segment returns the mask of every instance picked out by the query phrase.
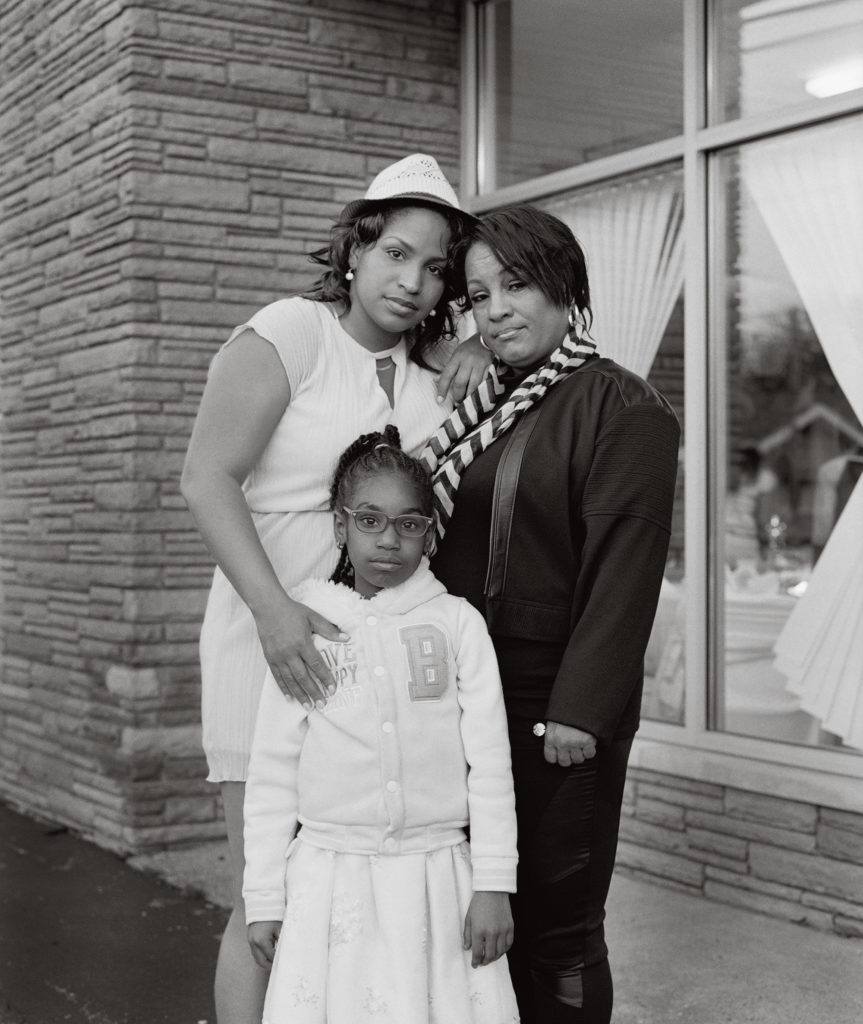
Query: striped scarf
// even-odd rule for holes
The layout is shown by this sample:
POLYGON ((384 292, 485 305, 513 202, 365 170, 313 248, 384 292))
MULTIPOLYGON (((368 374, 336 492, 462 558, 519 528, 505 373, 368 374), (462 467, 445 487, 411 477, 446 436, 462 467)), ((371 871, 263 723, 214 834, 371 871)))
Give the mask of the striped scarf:
POLYGON ((555 384, 584 363, 586 359, 596 353, 596 344, 585 336, 568 336, 540 367, 525 378, 504 401, 497 405, 515 371, 497 362, 492 365, 480 385, 462 401, 430 438, 419 458, 432 473, 438 536, 443 538, 454 508, 454 498, 464 470, 476 457, 502 435, 555 384))

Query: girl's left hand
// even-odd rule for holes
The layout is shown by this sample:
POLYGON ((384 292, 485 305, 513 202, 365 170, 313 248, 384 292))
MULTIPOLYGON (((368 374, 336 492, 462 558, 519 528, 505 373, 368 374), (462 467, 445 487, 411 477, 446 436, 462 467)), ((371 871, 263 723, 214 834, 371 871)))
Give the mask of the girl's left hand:
POLYGON ((480 344, 478 333, 458 345, 440 375, 437 386, 438 398, 441 402, 448 394, 456 404, 479 385, 492 361, 492 354, 480 344))
POLYGON ((591 734, 578 728, 555 722, 547 722, 544 737, 544 757, 547 762, 566 767, 592 759, 596 754, 596 738, 591 734))
POLYGON ((513 943, 514 929, 508 893, 495 891, 479 891, 474 893, 467 913, 463 931, 463 949, 472 951, 471 966, 475 968, 492 963, 506 953, 513 943))

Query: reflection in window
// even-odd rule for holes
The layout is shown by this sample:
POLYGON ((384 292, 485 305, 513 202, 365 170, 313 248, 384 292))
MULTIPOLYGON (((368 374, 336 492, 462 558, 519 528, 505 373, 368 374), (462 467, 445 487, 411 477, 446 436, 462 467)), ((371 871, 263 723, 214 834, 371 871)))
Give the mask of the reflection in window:
POLYGON ((725 673, 720 726, 729 731, 794 742, 863 749, 863 520, 863 347, 860 332, 863 315, 863 197, 858 178, 863 159, 863 118, 854 117, 727 152, 719 160, 719 203, 723 213, 724 281, 726 321, 728 487, 724 503, 725 536, 718 539, 724 556, 725 673))
MULTIPOLYGON (((683 311, 682 292, 684 261, 683 241, 682 174, 676 166, 556 198, 541 204, 569 225, 584 248, 587 258, 594 321, 592 331, 602 354, 650 380, 670 401, 683 424, 683 311)), ((643 713, 646 717, 682 724, 684 716, 684 607, 683 484, 681 464, 675 501, 671 544, 656 619, 646 655, 643 713)))
POLYGON ((507 0, 482 4, 484 60, 490 79, 480 107, 483 113, 482 137, 491 150, 486 154, 482 188, 483 192, 680 134, 682 130, 683 0, 653 0, 648 4, 634 4, 629 0, 507 0))
POLYGON ((716 7, 715 60, 716 65, 715 92, 711 103, 715 120, 726 120, 780 110, 863 88, 863 0, 718 0, 716 7))

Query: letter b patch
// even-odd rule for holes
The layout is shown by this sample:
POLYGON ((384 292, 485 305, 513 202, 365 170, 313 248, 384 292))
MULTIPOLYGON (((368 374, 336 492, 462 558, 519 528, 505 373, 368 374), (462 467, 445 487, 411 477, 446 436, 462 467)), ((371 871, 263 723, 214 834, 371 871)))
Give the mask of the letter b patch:
POLYGON ((445 635, 438 627, 429 624, 400 628, 399 637, 406 650, 410 675, 408 680, 409 696, 412 701, 440 700, 446 688, 448 680, 448 649, 445 635))

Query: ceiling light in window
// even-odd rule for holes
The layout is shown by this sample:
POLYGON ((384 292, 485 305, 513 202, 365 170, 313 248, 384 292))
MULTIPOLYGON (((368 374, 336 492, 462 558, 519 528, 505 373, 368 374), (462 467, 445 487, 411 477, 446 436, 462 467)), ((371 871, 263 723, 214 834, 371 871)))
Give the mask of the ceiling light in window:
POLYGON ((863 87, 863 61, 836 66, 824 72, 814 75, 806 81, 805 88, 808 93, 818 98, 824 98, 848 92, 863 87))

